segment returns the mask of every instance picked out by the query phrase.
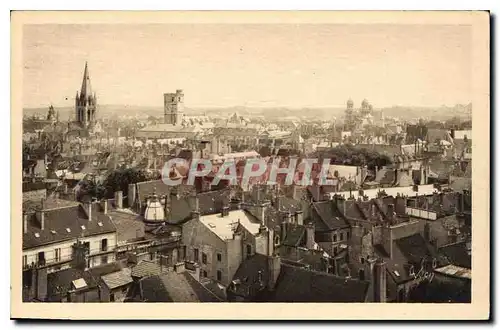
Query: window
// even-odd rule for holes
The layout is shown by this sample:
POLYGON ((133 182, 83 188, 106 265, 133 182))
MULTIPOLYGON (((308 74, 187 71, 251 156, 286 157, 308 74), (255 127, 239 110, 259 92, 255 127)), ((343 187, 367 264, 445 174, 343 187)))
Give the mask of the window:
POLYGON ((251 256, 252 254, 252 246, 249 244, 247 244, 246 247, 246 252, 247 258, 251 256))
POLYGON ((217 272, 217 281, 221 281, 222 279, 222 273, 219 269, 217 272))
POLYGON ((344 239, 344 235, 342 231, 340 234, 340 241, 343 241, 344 239))
POLYGON ((108 240, 106 239, 102 239, 101 242, 101 251, 107 251, 108 245, 108 240))
POLYGON ((106 254, 105 256, 101 256, 101 264, 107 264, 108 262, 108 257, 106 254))
POLYGON ((202 253, 202 262, 203 264, 207 264, 207 255, 204 253, 202 253))
POLYGON ((334 255, 338 253, 337 252, 338 249, 336 245, 333 250, 334 251, 334 255))
POLYGON ((222 261, 222 255, 219 253, 217 253, 217 261, 220 262, 222 261))
POLYGON ((62 249, 58 248, 56 249, 55 250, 55 262, 59 262, 61 259, 61 250, 62 249))
POLYGON ((346 232, 346 240, 349 240, 350 236, 350 233, 348 232, 346 232))
POLYGON ((365 273, 364 269, 360 269, 359 272, 359 279, 362 281, 366 280, 365 279, 365 273))
POLYGON ((362 257, 361 258, 361 264, 364 264, 365 259, 362 257))
POLYGON ((114 293, 110 293, 110 301, 113 302, 115 301, 115 298, 114 293))
POLYGON ((195 248, 194 251, 194 261, 199 261, 199 250, 195 248))
POLYGON ((23 266, 27 266, 27 255, 24 255, 23 258, 23 266))
POLYGON ((44 252, 39 252, 38 255, 38 264, 42 266, 45 265, 45 256, 44 252))
POLYGON ((333 236, 333 242, 336 242, 337 240, 337 236, 335 233, 333 236))
POLYGON ((202 273, 203 275, 203 277, 207 277, 208 275, 206 271, 204 269, 202 273))

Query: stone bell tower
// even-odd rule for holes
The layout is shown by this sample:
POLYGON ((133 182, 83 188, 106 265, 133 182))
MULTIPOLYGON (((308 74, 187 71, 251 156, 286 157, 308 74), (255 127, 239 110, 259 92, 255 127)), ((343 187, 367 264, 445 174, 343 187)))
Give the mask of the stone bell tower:
POLYGON ((89 127, 95 124, 96 118, 96 112, 97 98, 95 92, 93 95, 92 92, 91 83, 89 73, 87 62, 86 61, 84 71, 82 84, 81 89, 79 94, 77 90, 75 99, 75 103, 76 121, 81 124, 82 127, 89 127))

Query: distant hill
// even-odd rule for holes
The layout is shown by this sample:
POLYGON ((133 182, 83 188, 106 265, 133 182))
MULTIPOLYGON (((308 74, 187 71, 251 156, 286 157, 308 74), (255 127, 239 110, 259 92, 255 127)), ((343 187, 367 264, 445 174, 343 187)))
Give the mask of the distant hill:
MULTIPOLYGON (((285 117, 296 117, 300 119, 315 119, 330 120, 334 118, 342 120, 344 116, 344 108, 299 108, 277 107, 255 107, 236 106, 232 107, 226 107, 186 108, 185 113, 189 115, 198 115, 205 114, 213 116, 227 116, 237 111, 241 115, 250 117, 259 116, 264 116, 269 119, 277 119, 285 117)), ((464 117, 468 117, 472 112, 472 104, 465 105, 456 105, 452 107, 446 106, 437 107, 397 106, 387 107, 375 110, 383 110, 385 116, 397 117, 403 120, 418 118, 430 118, 434 120, 446 120, 455 116, 464 117)), ((99 117, 108 118, 130 116, 162 116, 163 112, 163 107, 140 106, 128 105, 98 105, 99 117)), ((60 120, 74 119, 74 107, 56 107, 55 110, 59 112, 60 120)), ((47 115, 48 107, 46 108, 23 108, 23 114, 29 116, 36 114, 47 115)))

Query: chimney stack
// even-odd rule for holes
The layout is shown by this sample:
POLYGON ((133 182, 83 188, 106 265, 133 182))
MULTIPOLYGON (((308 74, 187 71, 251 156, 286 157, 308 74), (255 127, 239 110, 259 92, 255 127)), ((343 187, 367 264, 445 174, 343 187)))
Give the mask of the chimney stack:
POLYGON ((129 184, 128 187, 128 192, 127 196, 128 202, 128 206, 129 208, 133 208, 135 204, 136 194, 136 184, 129 184))
POLYGON ((296 222, 298 225, 302 225, 304 224, 303 221, 303 211, 301 210, 297 210, 295 214, 296 218, 296 222))
POLYGON ((115 194, 115 202, 116 208, 121 209, 123 208, 123 192, 121 191, 116 191, 115 194))
POLYGON ((193 219, 196 215, 199 217, 200 210, 199 209, 199 199, 196 192, 194 190, 189 197, 190 197, 191 212, 193 216, 193 219))
POLYGON ((43 230, 44 230, 45 226, 45 217, 44 210, 42 209, 40 209, 36 211, 36 217, 40 225, 40 229, 43 230))
POLYGON ((390 203, 392 204, 388 204, 387 209, 387 215, 390 221, 392 222, 394 219, 395 211, 394 213, 395 207, 394 209, 394 204, 390 203))
POLYGON ((222 209, 221 216, 224 217, 228 216, 229 214, 229 206, 226 206, 226 205, 222 207, 222 209))
POLYGON ((268 256, 269 276, 268 289, 272 291, 275 289, 276 283, 280 273, 281 269, 281 260, 279 255, 273 255, 269 257, 268 256))
POLYGON ((87 206, 88 208, 88 217, 89 222, 92 221, 92 201, 90 201, 87 206))
POLYGON ((25 234, 27 233, 27 229, 28 225, 29 215, 27 214, 23 214, 23 233, 25 234))
POLYGON ((102 211, 105 215, 108 214, 108 201, 107 199, 103 199, 102 201, 101 199, 101 207, 102 211))
POLYGON ((373 280, 374 294, 374 301, 379 302, 386 303, 386 264, 383 259, 378 259, 375 265, 375 275, 373 280))
POLYGON ((267 230, 268 238, 268 256, 273 256, 274 254, 275 243, 274 240, 275 240, 274 235, 274 230, 270 228, 267 230))
POLYGON ((315 227, 313 223, 308 223, 306 226, 306 248, 310 250, 311 250, 314 248, 315 240, 315 227))

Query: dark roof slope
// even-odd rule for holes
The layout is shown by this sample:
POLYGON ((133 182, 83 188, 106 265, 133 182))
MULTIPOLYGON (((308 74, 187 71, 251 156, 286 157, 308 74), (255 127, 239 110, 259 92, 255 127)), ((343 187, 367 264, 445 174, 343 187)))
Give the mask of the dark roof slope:
MULTIPOLYGON (((320 219, 323 223, 325 227, 329 230, 333 230, 345 228, 349 227, 348 223, 345 220, 342 214, 338 210, 336 206, 330 201, 326 201, 322 202, 314 202, 313 207, 320 219)), ((317 228, 316 227, 316 231, 320 231, 321 227, 317 228)))
POLYGON ((29 215, 28 227, 27 233, 23 235, 23 249, 27 249, 77 238, 86 237, 102 234, 116 232, 116 228, 109 217, 101 213, 97 212, 97 205, 93 204, 92 221, 89 221, 87 215, 81 205, 67 207, 49 210, 45 211, 44 229, 42 231, 37 221, 35 215, 29 215))
POLYGON ((278 279, 276 288, 273 296, 272 301, 277 302, 365 302, 369 286, 369 282, 352 279, 341 278, 330 274, 312 271, 297 267, 283 264, 278 279))
POLYGON ((466 242, 459 242, 461 243, 452 244, 441 247, 438 251, 446 257, 451 264, 462 267, 466 268, 471 269, 471 256, 468 252, 467 246, 466 242))

